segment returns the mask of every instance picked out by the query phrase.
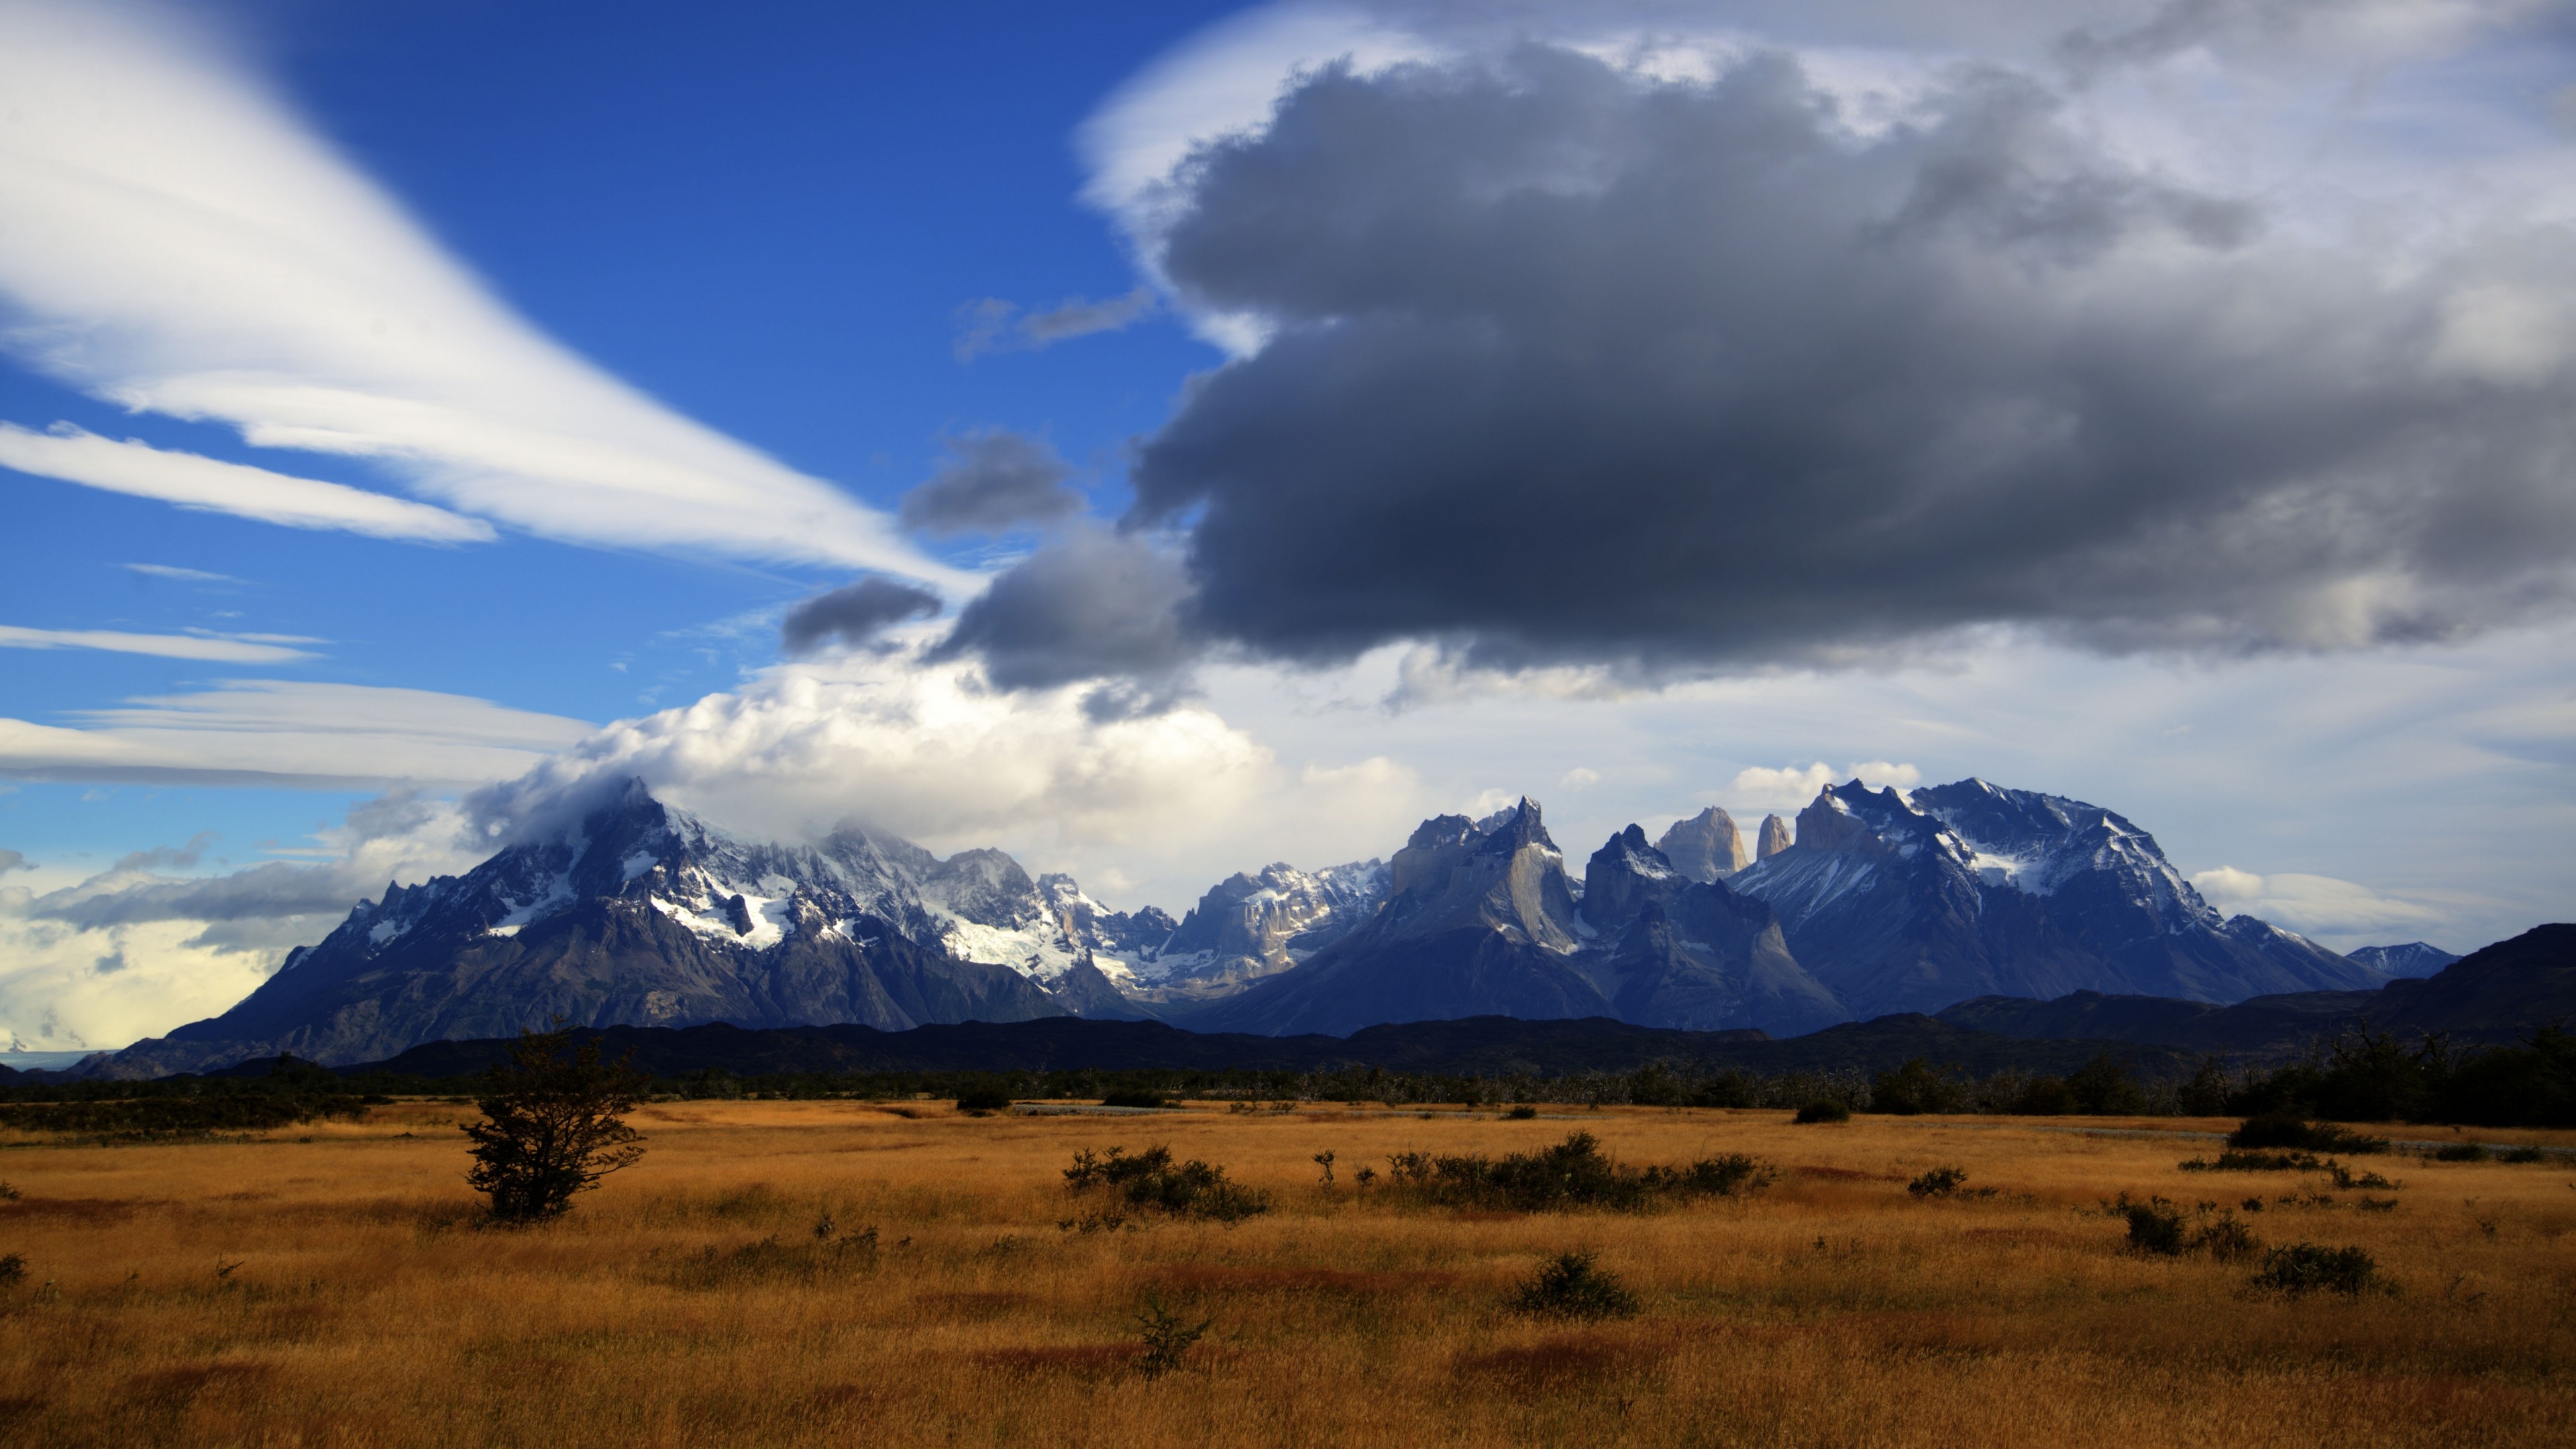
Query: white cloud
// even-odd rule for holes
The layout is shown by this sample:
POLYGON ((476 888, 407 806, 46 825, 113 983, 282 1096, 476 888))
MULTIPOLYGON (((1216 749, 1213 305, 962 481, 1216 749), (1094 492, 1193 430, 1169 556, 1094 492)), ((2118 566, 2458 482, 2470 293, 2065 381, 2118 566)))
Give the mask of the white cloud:
POLYGON ((45 1050, 108 1049, 225 1011, 272 974, 292 945, 316 943, 356 902, 394 880, 409 884, 473 864, 457 804, 397 793, 352 809, 344 826, 317 834, 317 865, 274 862, 228 875, 194 878, 161 875, 155 867, 194 862, 196 850, 141 853, 69 887, 42 893, 23 887, 0 887, 0 1048, 45 1050))
POLYGON ((2256 874, 2224 865, 2192 874, 2192 884, 2213 906, 2228 914, 2250 914, 2307 935, 2343 939, 2348 945, 2376 943, 2389 932, 2417 932, 2444 921, 2444 913, 2373 890, 2361 884, 2326 876, 2292 873, 2256 874))
POLYGON ((552 341, 502 303, 387 196, 235 63, 203 15, 144 5, 11 0, 0 4, 0 90, 10 117, 0 136, 0 345, 71 385, 137 410, 231 425, 251 444, 369 458, 416 491, 458 509, 564 541, 884 569, 960 590, 974 581, 913 551, 878 512, 664 406, 552 341))
MULTIPOLYGON (((497 537, 490 524, 438 508, 340 485, 153 447, 134 440, 116 442, 61 423, 45 434, 0 421, 0 467, 128 495, 159 499, 188 509, 223 513, 297 528, 341 530, 377 537, 436 543, 484 542, 497 537)), ((225 576, 131 564, 129 568, 166 577, 212 580, 225 576)))
POLYGON ((1781 768, 1749 767, 1738 772, 1722 794, 1721 803, 1751 811, 1770 811, 1793 815, 1827 787, 1857 779, 1870 786, 1908 789, 1921 783, 1921 772, 1913 765, 1876 760, 1853 763, 1838 773, 1822 762, 1781 768))
POLYGON ((273 663, 318 657, 308 651, 284 646, 273 636, 228 636, 208 634, 159 635, 99 630, 49 630, 0 625, 0 647, 33 650, 84 649, 226 663, 273 663))
POLYGON ((1124 879, 1145 899, 1178 907, 1230 872, 1282 858, 1313 865, 1392 848, 1425 812, 1411 772, 1380 757, 1283 767, 1268 749, 1203 706, 1103 722, 1084 708, 1085 687, 1003 692, 987 688, 972 663, 921 665, 910 655, 859 654, 771 668, 738 691, 606 727, 481 801, 498 822, 517 821, 595 780, 637 775, 664 797, 736 829, 777 838, 813 837, 853 818, 941 851, 999 845, 1036 870, 1069 870, 1086 881, 1124 879))
MULTIPOLYGON (((124 567, 131 572, 144 577, 166 579, 181 582, 214 583, 240 583, 244 581, 229 575, 176 566, 145 563, 127 563, 124 567)), ((0 428, 6 428, 6 424, 0 424, 0 428)))
POLYGON ((0 775, 32 779, 365 788, 406 781, 476 785, 515 776, 592 729, 582 721, 507 708, 481 699, 429 691, 324 683, 241 680, 194 693, 136 699, 119 708, 79 712, 77 727, 59 727, 0 717, 0 775))

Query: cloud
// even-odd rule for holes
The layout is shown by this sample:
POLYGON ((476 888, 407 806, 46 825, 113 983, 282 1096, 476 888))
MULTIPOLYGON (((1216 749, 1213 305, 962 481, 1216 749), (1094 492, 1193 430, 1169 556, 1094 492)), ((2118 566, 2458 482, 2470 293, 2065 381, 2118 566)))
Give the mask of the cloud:
POLYGON ((345 486, 153 447, 134 440, 116 442, 62 423, 43 434, 0 421, 0 466, 118 493, 163 500, 191 510, 223 513, 296 528, 350 531, 373 537, 432 543, 487 542, 497 536, 489 524, 442 509, 345 486))
POLYGON ((0 647, 37 650, 84 649, 226 663, 274 663, 319 657, 312 652, 263 641, 263 637, 198 634, 158 635, 98 630, 49 630, 0 625, 0 647))
POLYGON ((2445 913, 2373 890, 2367 886, 2326 876, 2290 873, 2258 874, 2223 866, 2192 874, 2192 885, 2215 907, 2228 914, 2251 914, 2305 934, 2352 938, 2420 930, 2445 921, 2445 913))
MULTIPOLYGON (((1237 347, 1136 455, 1137 520, 1184 530, 1193 592, 1182 608, 1192 636, 1313 663, 1425 638, 1495 668, 1622 663, 1665 674, 1798 663, 1881 663, 1997 627, 2114 653, 2332 650, 2461 637, 2526 619, 2563 617, 2576 592, 2576 502, 2554 480, 2576 432, 2576 282, 2569 187, 2502 185, 2538 152, 2497 153, 2488 191, 2540 197, 2528 215, 2469 204, 2398 246, 2311 202, 2320 191, 2227 171, 2228 110, 2144 106, 2112 83, 2079 95, 2050 70, 2058 20, 2013 15, 2028 37, 2014 65, 1933 50, 1892 11, 1861 6, 1842 17, 1914 51, 1872 73, 1843 53, 1735 37, 1661 70, 1595 36, 1580 46, 1421 38, 1422 9, 1318 25, 1329 39, 1374 34, 1379 55, 1290 76, 1270 115, 1241 118, 1264 50, 1208 42, 1103 110, 1094 185, 1179 303, 1237 347), (1232 78, 1236 120, 1176 100, 1199 63, 1232 78)), ((2384 164, 2349 190, 2416 216, 2436 172, 2381 130, 2343 146, 2384 164)), ((2289 103, 2248 129, 2238 155, 2271 163, 2318 124, 2289 103)), ((1949 9, 1928 29, 1982 43, 2007 22, 1949 9)), ((2422 114, 2462 143, 2490 119, 2458 105, 2422 114)), ((2230 31, 2211 56, 2252 76, 2259 38, 2230 31)), ((1718 17, 1790 26, 1779 8, 1739 7, 1718 17)), ((1575 12, 1528 6, 1541 33, 1575 12)))
POLYGON ((1000 298, 982 298, 961 307, 957 315, 963 327, 951 350, 959 362, 967 362, 986 353, 1042 349, 1057 342, 1095 333, 1121 330, 1157 312, 1160 304, 1150 287, 1141 286, 1124 295, 1095 301, 1074 296, 1051 308, 1028 312, 1000 298))
MULTIPOLYGON (((203 14, 146 5, 12 0, 0 6, 0 87, 11 107, 0 149, 0 346, 63 382, 130 409, 233 426, 250 445, 362 458, 436 503, 564 542, 879 569, 958 589, 972 582, 912 550, 883 517, 831 486, 682 416, 577 356, 510 310, 402 209, 246 72, 203 14)), ((224 474, 223 497, 324 508, 308 518, 349 516, 350 498, 281 494, 277 483, 224 474)), ((181 486, 166 455, 124 476, 133 488, 181 486)))
POLYGON ((1081 526, 1055 538, 993 582, 988 591, 966 604, 934 659, 979 655, 992 683, 1005 689, 1048 688, 1078 681, 1118 677, 1155 689, 1168 684, 1196 657, 1198 646, 1184 634, 1177 610, 1189 589, 1178 562, 1142 536, 1081 526))
POLYGON ((269 862, 222 876, 174 879, 159 872, 197 865, 210 835, 184 846, 136 853, 78 884, 39 895, 21 887, 0 887, 0 1037, 42 1049, 112 1048, 227 1009, 272 974, 291 946, 319 941, 363 897, 373 896, 390 880, 409 884, 469 867, 476 860, 459 804, 400 790, 352 808, 342 826, 317 834, 320 863, 269 862))
POLYGON ((853 583, 802 601, 787 612, 781 626, 781 648, 791 656, 807 655, 835 639, 846 648, 866 644, 887 627, 913 619, 936 617, 942 605, 938 597, 927 591, 871 575, 853 583))
POLYGON ((167 579, 181 582, 238 584, 246 581, 228 575, 175 566, 144 563, 128 563, 123 566, 129 571, 141 577, 167 579))
POLYGON ((507 708, 481 699, 413 689, 265 680, 236 680, 193 693, 132 699, 124 707, 75 713, 76 727, 59 727, 0 717, 0 775, 42 780, 263 785, 335 789, 380 787, 403 781, 476 785, 521 774, 546 752, 570 744, 593 728, 582 721, 507 708))
POLYGON ((898 517, 906 528, 938 537, 999 533, 1060 522, 1083 509, 1084 496, 1064 484, 1074 471, 1047 443, 995 429, 948 440, 949 459, 933 476, 910 491, 903 499, 898 517))
POLYGON ((1794 814, 1832 785, 1855 778, 1872 787, 1908 789, 1921 783, 1921 772, 1912 765, 1869 760, 1851 765, 1837 773, 1822 762, 1781 768, 1750 767, 1737 772, 1722 796, 1723 802, 1743 809, 1794 814))
POLYGON ((27 863, 22 853, 11 849, 0 848, 0 875, 4 875, 12 871, 23 869, 33 869, 27 863))
POLYGON ((1143 845, 1142 857, 1194 839, 1282 788, 1268 752, 1206 710, 1183 706, 1141 718, 1095 718, 1078 688, 995 691, 968 661, 925 664, 914 658, 862 652, 769 670, 738 692, 710 695, 689 706, 607 726, 550 758, 519 780, 481 792, 471 803, 495 839, 581 793, 631 776, 737 827, 788 838, 819 834, 850 818, 948 850, 1004 842, 1052 856, 1143 845))

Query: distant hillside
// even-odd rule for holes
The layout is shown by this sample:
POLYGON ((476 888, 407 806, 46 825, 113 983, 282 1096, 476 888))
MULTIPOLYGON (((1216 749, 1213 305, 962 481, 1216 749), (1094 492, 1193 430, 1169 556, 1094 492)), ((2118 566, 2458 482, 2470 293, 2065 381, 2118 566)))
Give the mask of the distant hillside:
POLYGON ((2521 1040, 2541 1027, 2576 1022, 2576 924, 2550 924, 2458 959, 2429 977, 2393 981, 2379 990, 2302 992, 2257 997, 2229 1006, 2157 997, 2078 992, 2047 1001, 1990 995, 1959 1003, 1937 1014, 1947 1024, 1980 1032, 2030 1039, 2091 1039, 2162 1045, 2201 1052, 2273 1057, 2304 1051, 2310 1044, 2354 1030, 2389 1031, 2414 1038, 2438 1033, 2460 1045, 2502 1045, 2521 1040))

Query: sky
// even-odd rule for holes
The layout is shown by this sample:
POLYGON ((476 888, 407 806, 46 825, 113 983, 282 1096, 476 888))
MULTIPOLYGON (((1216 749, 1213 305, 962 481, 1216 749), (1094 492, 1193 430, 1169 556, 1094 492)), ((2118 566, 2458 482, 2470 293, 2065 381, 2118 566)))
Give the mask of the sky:
POLYGON ((112 1047, 224 1009, 384 883, 462 870, 601 780, 629 776, 733 829, 790 838, 856 819, 945 851, 996 844, 1120 907, 1185 908, 1228 872, 1387 855, 1420 818, 1536 797, 1568 853, 1719 803, 1750 827, 1847 777, 1900 786, 1973 776, 2101 803, 2150 830, 2210 899, 2342 947, 2422 938, 2459 952, 2576 911, 2576 461, 2576 11, 2522 0, 2256 0, 1041 7, 0 2, 0 1048, 112 1047))

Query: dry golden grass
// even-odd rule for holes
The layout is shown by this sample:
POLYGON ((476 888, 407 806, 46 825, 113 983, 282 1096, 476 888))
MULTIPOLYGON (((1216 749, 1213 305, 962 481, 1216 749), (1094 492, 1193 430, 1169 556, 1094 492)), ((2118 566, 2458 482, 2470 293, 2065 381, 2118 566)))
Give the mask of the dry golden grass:
POLYGON ((2368 1161, 2401 1182, 2395 1211, 2273 1204, 2249 1219, 2262 1239, 2365 1246, 2399 1287, 2395 1296, 2285 1300, 2248 1291, 2249 1265, 2137 1257, 2099 1203, 2116 1192, 2225 1203, 2317 1189, 2315 1176, 2182 1174, 2175 1164, 2216 1145, 1993 1119, 1861 1119, 1847 1127, 1791 1127, 1782 1112, 1612 1110, 1538 1121, 1312 1108, 1291 1114, 964 1118, 940 1103, 900 1109, 836 1103, 664 1103, 638 1114, 651 1152, 554 1226, 515 1232, 479 1228, 453 1106, 409 1104, 261 1142, 109 1148, 16 1144, 1 1152, 0 1252, 26 1256, 27 1280, 0 1291, 0 1444, 1447 1444, 2188 1445, 2567 1444, 2576 1433, 2576 1195, 2568 1166, 2368 1161), (1465 1213, 1409 1206, 1351 1186, 1352 1170, 1399 1150, 1510 1152, 1556 1141, 1578 1125, 1638 1164, 1748 1151, 1782 1167, 1768 1191, 1645 1215, 1465 1213), (1273 1192, 1274 1210, 1235 1227, 1159 1222, 1133 1232, 1072 1232, 1060 1171, 1076 1148, 1160 1142, 1273 1192), (1640 1318, 1593 1326, 1517 1318, 1504 1300, 1546 1254, 1591 1248, 1645 1300, 1640 1318), (1130 1369, 1145 1295, 1215 1324, 1181 1371, 1149 1381, 1130 1369), (1902 1184, 1931 1165, 1959 1165, 1995 1198, 1915 1202, 1902 1184), (814 1223, 828 1211, 844 1241, 875 1224, 879 1251, 815 1252, 814 1223), (1325 1192, 1310 1156, 1333 1148, 1341 1184, 1325 1192))

